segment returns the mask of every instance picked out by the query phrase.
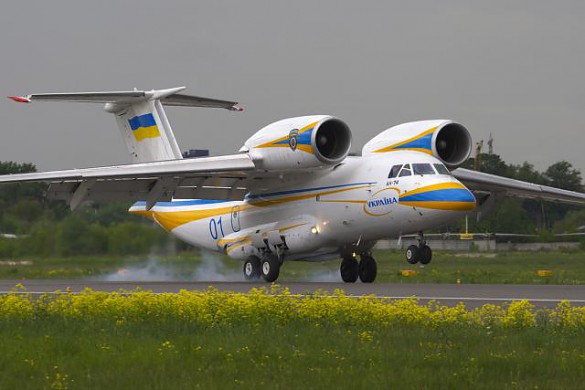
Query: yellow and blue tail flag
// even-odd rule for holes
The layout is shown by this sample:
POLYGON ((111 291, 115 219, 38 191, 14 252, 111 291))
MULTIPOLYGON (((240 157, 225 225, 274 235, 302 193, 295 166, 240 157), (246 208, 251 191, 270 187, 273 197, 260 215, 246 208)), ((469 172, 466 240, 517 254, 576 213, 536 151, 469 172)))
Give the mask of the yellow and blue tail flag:
POLYGON ((160 137, 160 133, 154 117, 152 113, 136 116, 128 120, 131 129, 136 141, 141 141, 147 138, 155 138, 160 137))

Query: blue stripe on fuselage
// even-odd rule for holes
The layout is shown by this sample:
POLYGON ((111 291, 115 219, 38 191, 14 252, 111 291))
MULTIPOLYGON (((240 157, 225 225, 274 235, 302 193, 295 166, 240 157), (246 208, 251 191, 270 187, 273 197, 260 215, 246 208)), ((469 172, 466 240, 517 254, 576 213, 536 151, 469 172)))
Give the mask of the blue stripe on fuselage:
MULTIPOLYGON (((218 200, 198 199, 193 200, 176 201, 168 202, 157 202, 154 206, 167 207, 179 207, 186 206, 203 205, 218 204, 220 203, 233 202, 229 200, 218 200)), ((134 203, 132 207, 146 207, 146 201, 139 201, 134 203)))
POLYGON ((400 199, 401 202, 424 201, 438 201, 461 202, 476 202, 475 198, 469 190, 465 189, 444 189, 440 190, 436 190, 402 197, 400 199))
POLYGON ((275 196, 287 195, 306 192, 322 190, 330 189, 347 187, 360 185, 364 185, 375 184, 375 182, 364 182, 360 183, 353 183, 340 185, 319 187, 309 188, 305 189, 293 190, 272 193, 252 195, 248 195, 244 198, 247 200, 251 200, 268 197, 275 196))

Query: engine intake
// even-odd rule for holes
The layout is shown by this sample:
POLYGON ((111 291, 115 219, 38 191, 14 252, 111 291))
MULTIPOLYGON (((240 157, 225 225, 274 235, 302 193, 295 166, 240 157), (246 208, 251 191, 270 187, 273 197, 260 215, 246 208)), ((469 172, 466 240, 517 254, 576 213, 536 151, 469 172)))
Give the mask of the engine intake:
POLYGON ((447 124, 442 127, 435 133, 433 143, 432 143, 434 155, 440 159, 444 164, 450 168, 455 168, 463 164, 469 158, 472 148, 472 140, 469 132, 465 127, 457 123, 453 122, 447 124))
POLYGON ((468 160, 472 150, 472 140, 469 131, 461 124, 448 120, 431 120, 427 121, 410 122, 398 125, 386 130, 375 137, 366 144, 362 151, 362 155, 409 150, 423 152, 431 154, 440 160, 450 169, 455 169, 468 160))
POLYGON ((349 152, 351 145, 351 132, 348 126, 342 120, 335 118, 330 118, 320 123, 314 132, 312 143, 314 147, 317 157, 323 162, 327 164, 335 164, 343 160, 349 152))

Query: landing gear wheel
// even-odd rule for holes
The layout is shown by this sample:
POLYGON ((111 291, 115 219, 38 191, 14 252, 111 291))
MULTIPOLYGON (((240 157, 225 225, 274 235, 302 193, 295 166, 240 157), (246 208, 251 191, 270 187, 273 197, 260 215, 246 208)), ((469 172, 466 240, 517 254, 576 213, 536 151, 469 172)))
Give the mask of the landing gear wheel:
POLYGON ((262 265, 261 270, 262 276, 265 280, 265 281, 270 283, 276 281, 279 275, 280 267, 280 262, 279 258, 275 255, 271 254, 267 254, 262 260, 262 265))
POLYGON ((344 257, 341 263, 340 270, 341 277, 344 282, 349 283, 353 283, 357 281, 358 277, 358 261, 353 257, 344 257))
POLYGON ((412 245, 407 248, 406 255, 406 259, 409 264, 415 264, 419 261, 420 255, 420 250, 418 246, 412 245))
POLYGON ((424 245, 420 250, 420 263, 424 265, 428 264, 431 262, 432 258, 432 251, 430 247, 426 245, 424 245))
POLYGON ((246 280, 256 280, 260 278, 261 272, 261 262, 260 258, 254 255, 250 255, 244 262, 243 270, 244 276, 246 280))
POLYGON ((360 280, 364 283, 372 283, 375 279, 377 275, 377 265, 375 260, 372 256, 361 256, 361 260, 359 263, 358 271, 360 280))

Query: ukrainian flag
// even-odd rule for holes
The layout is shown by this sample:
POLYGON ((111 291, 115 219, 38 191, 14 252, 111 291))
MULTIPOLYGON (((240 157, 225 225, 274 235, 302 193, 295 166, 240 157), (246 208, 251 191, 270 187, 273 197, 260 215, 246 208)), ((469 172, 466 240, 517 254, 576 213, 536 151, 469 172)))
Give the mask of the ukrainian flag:
POLYGON ((147 138, 156 138, 160 136, 160 133, 154 117, 151 113, 142 115, 136 116, 128 120, 129 124, 131 128, 136 141, 140 141, 147 138))

